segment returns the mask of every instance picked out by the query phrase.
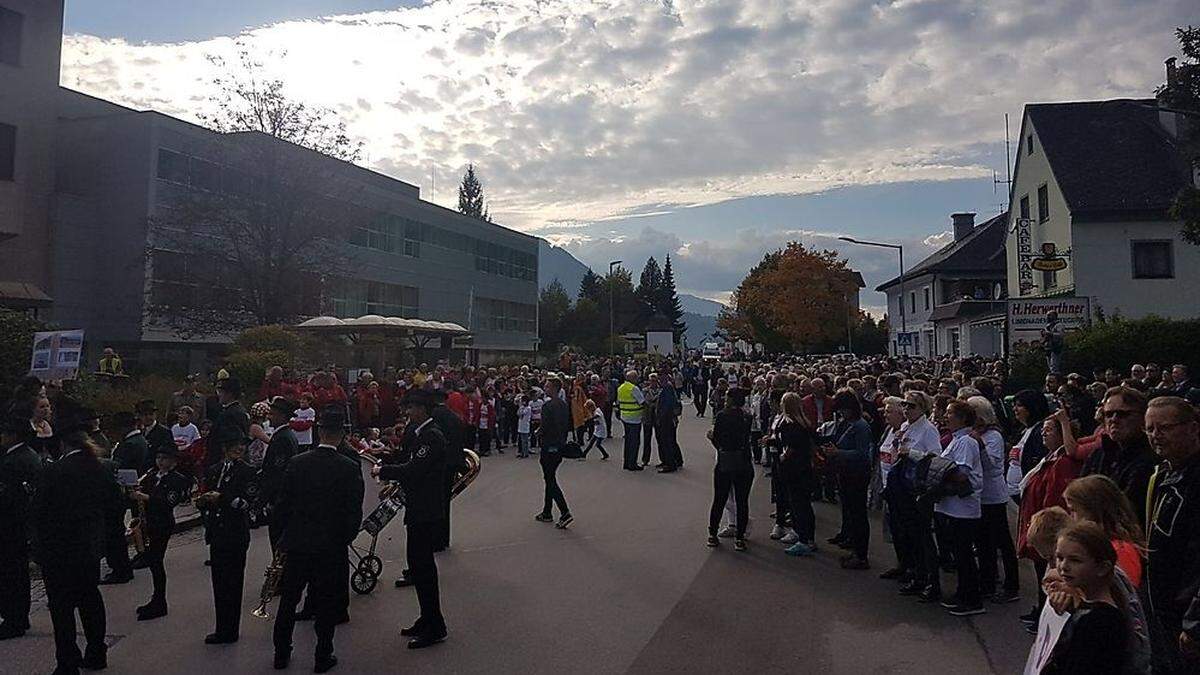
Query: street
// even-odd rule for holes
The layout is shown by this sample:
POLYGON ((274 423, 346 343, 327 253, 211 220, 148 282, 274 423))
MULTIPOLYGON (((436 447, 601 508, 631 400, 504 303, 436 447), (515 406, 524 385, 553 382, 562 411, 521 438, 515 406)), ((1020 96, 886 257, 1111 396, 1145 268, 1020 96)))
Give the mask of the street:
MULTIPOLYGON (((876 578, 894 559, 873 515, 872 570, 859 573, 838 568, 837 550, 823 542, 837 530, 838 506, 817 504, 818 540, 824 548, 813 558, 790 559, 769 538, 769 482, 756 475, 749 552, 736 553, 728 539, 715 551, 704 546, 714 453, 703 435, 709 424, 686 405, 679 436, 688 465, 675 475, 620 470, 620 437, 606 441, 612 460, 565 461, 558 475, 576 520, 567 531, 533 521, 541 503, 542 485, 537 458, 516 460, 512 451, 485 459, 481 476, 454 504, 452 549, 438 557, 443 608, 451 633, 445 644, 414 653, 397 632, 417 617, 415 593, 392 585, 404 564, 404 529, 398 517, 380 537, 383 577, 372 594, 352 597, 350 624, 337 627, 338 672, 473 673, 661 673, 666 672, 1019 673, 1030 642, 1015 617, 1029 608, 1033 590, 1028 575, 1023 581, 1025 600, 988 609, 987 615, 966 619, 953 618, 936 605, 921 605, 896 593, 896 583, 876 578)), ((249 557, 241 641, 220 647, 202 644, 214 621, 206 553, 199 528, 179 535, 167 557, 169 617, 148 623, 135 622, 134 609, 150 595, 150 574, 143 569, 132 584, 102 588, 108 609, 109 673, 246 673, 271 671, 271 621, 251 616, 269 557, 266 528, 255 530, 249 557)), ((53 667, 53 639, 44 601, 36 597, 32 631, 24 638, 0 643, 0 673, 48 673, 53 667)), ((313 642, 312 623, 298 623, 290 672, 311 672, 313 642)), ((367 513, 377 500, 369 483, 367 513)))

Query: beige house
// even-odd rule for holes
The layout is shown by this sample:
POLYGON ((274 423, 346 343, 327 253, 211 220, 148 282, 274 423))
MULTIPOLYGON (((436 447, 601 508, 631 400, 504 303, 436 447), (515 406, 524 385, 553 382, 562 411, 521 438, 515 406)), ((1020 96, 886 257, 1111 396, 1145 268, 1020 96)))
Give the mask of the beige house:
POLYGON ((1179 150, 1180 135, 1200 126, 1195 116, 1163 109, 1152 99, 1120 99, 1116 100, 1027 105, 1023 114, 1010 201, 1006 245, 1008 295, 1010 299, 1055 298, 1087 300, 1091 312, 1135 318, 1151 314, 1175 318, 1200 315, 1196 294, 1200 289, 1200 248, 1180 238, 1180 224, 1167 214, 1177 192, 1197 178, 1179 150))

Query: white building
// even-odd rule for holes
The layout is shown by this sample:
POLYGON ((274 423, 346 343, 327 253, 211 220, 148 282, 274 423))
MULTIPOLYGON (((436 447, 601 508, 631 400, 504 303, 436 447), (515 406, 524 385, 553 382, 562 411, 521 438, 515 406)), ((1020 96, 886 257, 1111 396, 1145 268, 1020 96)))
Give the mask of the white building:
POLYGON ((1004 333, 1004 243, 1007 214, 996 216, 976 226, 974 213, 956 213, 951 215, 954 240, 904 272, 903 279, 898 277, 878 286, 876 290, 887 294, 889 325, 888 353, 926 356, 994 355, 1001 353, 1004 333))
POLYGON ((1176 319, 1200 315, 1200 248, 1181 239, 1180 224, 1167 214, 1178 191, 1197 179, 1180 151, 1180 134, 1200 127, 1198 117, 1161 109, 1154 100, 1119 99, 1106 101, 1030 104, 1024 110, 1011 194, 1007 240, 1007 285, 1010 298, 1087 298, 1091 312, 1135 318, 1153 314, 1176 319))

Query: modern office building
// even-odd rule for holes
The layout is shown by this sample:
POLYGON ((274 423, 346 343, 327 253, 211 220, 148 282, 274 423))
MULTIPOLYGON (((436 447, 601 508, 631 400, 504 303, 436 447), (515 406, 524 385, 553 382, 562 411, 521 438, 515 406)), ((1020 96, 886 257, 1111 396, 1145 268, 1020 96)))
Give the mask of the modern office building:
POLYGON ((51 232, 49 219, 52 199, 55 113, 59 82, 63 5, 61 0, 0 0, 0 255, 5 260, 0 275, 0 307, 28 310, 41 317, 52 300, 49 253, 51 232))
MULTIPOLYGON (((171 225, 170 212, 193 191, 217 193, 241 189, 238 184, 253 179, 240 167, 222 163, 223 158, 262 144, 282 145, 283 156, 313 153, 259 133, 221 134, 156 112, 131 110, 63 88, 60 93, 54 251, 55 302, 53 314, 57 324, 87 327, 92 347, 102 343, 155 360, 184 358, 194 364, 229 336, 184 335, 148 314, 150 305, 182 306, 205 293, 237 293, 236 283, 214 290, 205 269, 215 264, 162 232, 171 225)), ((369 314, 454 322, 472 331, 471 345, 481 361, 535 349, 538 239, 422 201, 415 186, 340 160, 317 156, 318 170, 351 199, 337 211, 355 222, 330 249, 330 266, 310 272, 321 281, 308 287, 307 314, 351 318, 369 314)), ((330 222, 330 232, 338 232, 338 223, 330 222)))

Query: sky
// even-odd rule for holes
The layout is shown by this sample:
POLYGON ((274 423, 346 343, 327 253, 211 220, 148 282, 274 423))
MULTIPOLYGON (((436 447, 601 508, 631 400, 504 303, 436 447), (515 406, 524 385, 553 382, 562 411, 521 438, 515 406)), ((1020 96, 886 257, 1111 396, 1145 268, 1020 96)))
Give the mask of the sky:
POLYGON ((1194 0, 435 0, 240 0, 67 0, 61 84, 141 109, 153 109, 193 121, 213 107, 215 69, 208 56, 234 61, 240 48, 253 54, 293 97, 331 109, 366 144, 365 165, 420 187, 424 198, 453 207, 456 185, 468 161, 477 165, 496 221, 562 245, 597 271, 618 258, 637 273, 647 257, 671 255, 680 291, 723 300, 764 253, 792 241, 840 251, 867 281, 863 307, 880 314, 885 299, 872 289, 899 272, 895 252, 840 243, 839 235, 903 244, 909 266, 948 241, 951 212, 975 211, 978 223, 1005 208, 1006 191, 992 176, 1005 177, 1004 114, 1015 139, 1024 103, 1149 96, 1163 79, 1163 59, 1177 53, 1173 27, 1200 20, 1194 0))

